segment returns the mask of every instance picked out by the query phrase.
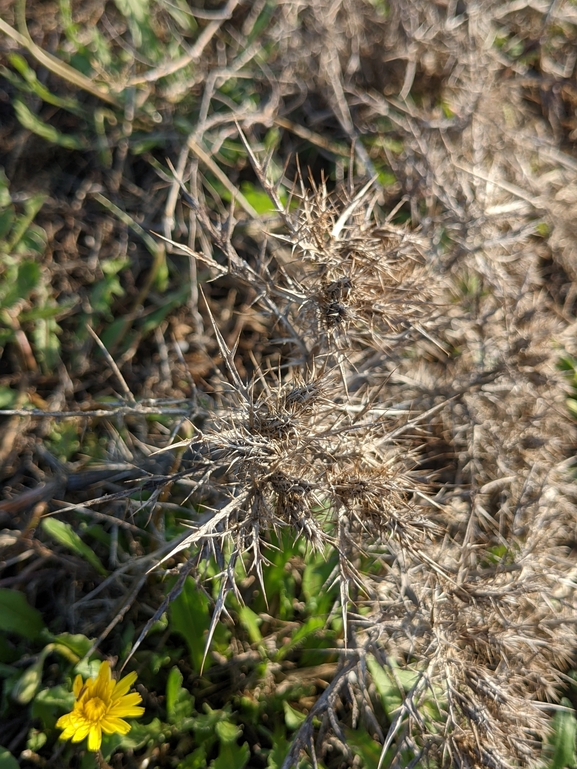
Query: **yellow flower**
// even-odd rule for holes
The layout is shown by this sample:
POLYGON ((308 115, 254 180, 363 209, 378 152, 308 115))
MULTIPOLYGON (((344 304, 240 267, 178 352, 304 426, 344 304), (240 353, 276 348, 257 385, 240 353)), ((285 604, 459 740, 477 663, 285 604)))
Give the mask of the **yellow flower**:
POLYGON ((99 750, 102 742, 102 731, 106 734, 118 733, 124 735, 131 729, 130 724, 123 720, 123 717, 138 717, 144 713, 144 708, 138 706, 142 699, 139 693, 126 694, 138 676, 134 671, 117 682, 112 679, 109 664, 106 660, 101 665, 96 679, 89 678, 84 684, 79 674, 74 681, 73 690, 76 700, 72 711, 58 719, 56 727, 64 730, 59 739, 70 739, 74 742, 79 742, 88 736, 88 750, 93 751, 99 750))

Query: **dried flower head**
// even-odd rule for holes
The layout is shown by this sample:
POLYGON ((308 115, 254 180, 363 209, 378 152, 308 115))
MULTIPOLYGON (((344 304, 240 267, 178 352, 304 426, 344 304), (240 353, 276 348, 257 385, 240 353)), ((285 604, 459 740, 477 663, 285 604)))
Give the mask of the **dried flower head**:
POLYGON ((367 185, 353 197, 328 196, 325 185, 321 185, 312 192, 304 194, 302 204, 292 226, 293 271, 286 287, 301 300, 296 303, 294 325, 319 351, 368 347, 389 351, 405 341, 412 330, 420 331, 419 322, 432 312, 422 240, 417 233, 389 222, 378 222, 366 213, 373 208, 371 185, 367 185))

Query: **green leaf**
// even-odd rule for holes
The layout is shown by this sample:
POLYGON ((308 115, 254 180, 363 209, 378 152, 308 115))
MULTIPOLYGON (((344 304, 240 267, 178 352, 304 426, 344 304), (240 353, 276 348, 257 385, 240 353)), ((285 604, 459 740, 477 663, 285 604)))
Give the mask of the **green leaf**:
POLYGON ((41 749, 47 740, 47 736, 45 732, 33 728, 29 730, 26 746, 30 751, 36 752, 41 749))
MULTIPOLYGON (((296 583, 292 569, 286 568, 287 563, 295 556, 303 555, 300 551, 301 543, 286 533, 276 541, 273 537, 272 543, 275 549, 271 552, 268 565, 263 569, 264 575, 265 590, 269 601, 278 601, 276 616, 281 621, 292 619, 294 615, 294 603, 296 596, 296 583)), ((262 595, 253 606, 254 610, 258 612, 267 610, 267 605, 262 595)))
POLYGON ((175 705, 178 700, 182 687, 183 675, 177 667, 173 667, 170 672, 167 680, 166 691, 166 709, 169 722, 174 722, 175 709, 175 705))
POLYGON ((83 537, 91 537, 101 544, 108 548, 111 546, 111 535, 103 529, 102 524, 97 524, 87 525, 83 523, 80 527, 81 532, 83 537))
MULTIPOLYGON (((169 608, 170 626, 172 630, 182 636, 188 646, 189 650, 191 663, 195 671, 199 672, 201 667, 205 648, 205 637, 210 621, 208 599, 198 588, 193 578, 187 577, 182 591, 177 598, 172 601, 169 608)), ((210 660, 207 656, 205 663, 205 671, 210 665, 210 660)))
POLYGON ((74 674, 80 674, 83 679, 87 679, 89 678, 96 679, 98 675, 101 665, 101 661, 97 659, 93 659, 82 657, 74 667, 74 674))
POLYGON ((84 150, 88 149, 88 145, 85 139, 73 135, 60 133, 55 127, 45 123, 36 115, 19 99, 15 99, 13 103, 15 114, 22 126, 33 133, 50 142, 71 150, 84 150))
POLYGON ((78 430, 78 424, 62 422, 60 423, 55 423, 47 437, 47 443, 50 451, 62 461, 68 460, 75 454, 79 447, 78 430))
POLYGON ((158 718, 154 718, 150 723, 146 724, 135 722, 132 725, 131 731, 126 735, 122 736, 121 742, 122 748, 136 750, 146 745, 161 744, 165 742, 167 738, 167 733, 171 727, 162 723, 158 718))
POLYGON ((166 295, 163 299, 163 306, 154 311, 141 320, 140 329, 143 334, 146 334, 158 327, 169 313, 178 307, 182 306, 188 299, 190 292, 190 288, 189 283, 185 281, 179 290, 166 295))
POLYGON ((281 769, 287 754, 290 747, 290 743, 286 738, 284 731, 277 727, 274 734, 273 741, 273 747, 269 753, 267 759, 267 769, 281 769))
POLYGON ((302 713, 291 707, 287 701, 283 701, 283 706, 285 717, 285 722, 288 729, 294 730, 300 727, 305 720, 306 719, 306 715, 302 713))
POLYGON ((43 668, 46 657, 52 650, 52 646, 50 643, 40 654, 36 662, 24 671, 12 689, 11 695, 13 699, 21 705, 26 705, 32 700, 38 691, 42 682, 43 668))
POLYGON ((337 562, 336 550, 332 549, 326 557, 322 552, 309 558, 303 573, 302 584, 302 590, 307 602, 307 611, 312 615, 327 615, 336 597, 336 588, 328 591, 325 586, 337 562))
POLYGON ((278 650, 276 657, 277 660, 284 658, 286 654, 302 642, 308 637, 318 632, 325 624, 325 618, 321 617, 311 617, 300 627, 296 630, 287 644, 283 645, 281 649, 278 650))
MULTIPOLYGON (((100 334, 101 341, 108 350, 113 350, 122 342, 123 349, 128 349, 136 336, 132 332, 128 333, 128 327, 131 321, 129 316, 122 315, 116 319, 106 328, 100 334)), ((98 350, 97 355, 101 354, 98 350)))
POLYGON ((250 750, 246 741, 241 747, 233 743, 221 743, 219 754, 217 758, 209 765, 214 769, 243 769, 246 765, 250 757, 250 750))
MULTIPOLYGON (((76 658, 74 662, 78 662, 81 658, 87 655, 93 644, 93 640, 81 634, 61 633, 54 637, 55 651, 62 653, 61 648, 69 650, 76 658)), ((70 659, 68 655, 65 656, 70 659)))
POLYGON ((27 230, 23 234, 18 244, 14 250, 16 254, 30 254, 42 255, 45 249, 47 239, 45 231, 37 225, 31 224, 27 230))
POLYGON ((199 742, 203 742, 214 736, 215 732, 216 726, 220 721, 228 719, 230 714, 225 710, 212 710, 209 705, 205 703, 204 706, 205 713, 197 716, 195 719, 194 729, 199 742))
POLYGON ((53 518, 44 518, 42 522, 42 528, 48 535, 67 548, 88 562, 103 576, 107 576, 108 572, 104 567, 99 559, 89 546, 85 544, 73 529, 71 525, 53 518))
POLYGON ((39 265, 37 263, 30 261, 25 261, 19 266, 18 271, 16 287, 19 298, 27 297, 38 284, 40 280, 41 274, 39 265))
MULTIPOLYGON (((3 249, 6 253, 10 253, 19 246, 21 240, 25 235, 32 223, 36 215, 41 208, 46 198, 43 193, 37 193, 29 197, 24 204, 24 213, 17 218, 11 232, 10 239, 3 245, 3 249)), ((45 232, 38 227, 35 232, 43 234, 45 239, 45 232)))
POLYGON ((198 25, 185 0, 174 0, 171 3, 166 5, 165 9, 185 32, 193 32, 197 30, 198 25))
POLYGON ((43 319, 51 319, 68 312, 73 305, 73 303, 67 303, 67 304, 48 306, 39 307, 20 313, 19 318, 21 323, 43 319))
POLYGON ((561 371, 569 372, 574 374, 577 369, 577 360, 572 356, 567 354, 562 356, 558 359, 557 366, 561 371))
POLYGON ((9 181, 6 175, 4 168, 0 166, 0 209, 8 207, 11 203, 11 198, 9 190, 9 181))
POLYGON ((241 729, 236 725, 228 721, 224 720, 217 723, 215 729, 217 735, 220 741, 224 743, 234 743, 241 735, 241 729))
MULTIPOLYGON (((565 767, 572 767, 576 764, 575 744, 577 733, 577 722, 574 711, 558 711, 553 718, 553 722, 554 734, 552 740, 554 751, 550 769, 565 769, 565 767)), ((563 698, 561 704, 567 708, 572 708, 571 703, 567 698, 563 698)))
POLYGON ((0 408, 5 409, 14 407, 18 396, 18 391, 14 390, 7 386, 1 385, 0 388, 0 408))
POLYGON ((66 109, 76 114, 82 115, 83 111, 78 102, 72 99, 59 97, 51 93, 38 79, 35 72, 21 55, 17 54, 11 54, 8 58, 11 65, 19 72, 26 84, 21 83, 25 90, 35 94, 47 103, 66 109))
MULTIPOLYGON (((123 740, 123 736, 117 733, 109 735, 103 734, 103 737, 101 747, 101 751, 104 761, 108 762, 115 750, 122 745, 123 740)), ((88 769, 95 769, 94 764, 88 769)), ((89 752, 88 754, 92 759, 93 757, 89 752)))
MULTIPOLYGON (((389 716, 402 705, 404 697, 404 693, 400 691, 399 687, 390 671, 382 667, 372 655, 367 656, 367 666, 371 674, 375 686, 381 697, 385 711, 389 716)), ((396 676, 399 682, 406 692, 410 690, 417 680, 419 673, 411 670, 403 669, 397 669, 396 676)))
POLYGON ((8 663, 16 662, 21 656, 17 649, 17 647, 10 643, 6 635, 0 632, 0 679, 3 675, 2 669, 9 667, 8 663))
POLYGON ((389 187, 394 185, 397 180, 394 174, 389 171, 391 170, 380 170, 377 172, 379 183, 384 187, 389 187))
POLYGON ((262 621, 258 615, 247 606, 242 606, 239 610, 239 618, 242 625, 244 626, 248 633, 252 643, 260 643, 262 640, 262 636, 259 627, 262 621))
POLYGON ((275 212, 276 208, 266 192, 256 189, 255 186, 250 182, 246 181, 241 184, 241 191, 246 199, 252 206, 258 214, 265 214, 275 212))
MULTIPOLYGON (((13 209, 8 207, 3 210, 0 204, 0 239, 4 239, 8 234, 11 231, 15 217, 13 209)), ((0 252, 5 250, 0 241, 0 252)))
POLYGON ((192 715, 194 703, 194 699, 187 690, 182 687, 183 675, 176 666, 171 669, 167 680, 166 691, 166 704, 167 718, 170 723, 180 727, 182 731, 182 721, 188 718, 192 715))
POLYGON ((12 632, 31 640, 36 639, 45 627, 41 614, 34 608, 29 605, 24 594, 17 591, 4 588, 0 588, 0 630, 8 632, 12 632))
POLYGON ((206 749, 202 744, 201 746, 188 755, 177 765, 177 769, 206 769, 206 749))
POLYGON ((31 292, 38 284, 40 280, 41 273, 39 265, 32 261, 24 261, 18 266, 17 271, 16 280, 3 297, 0 295, 0 307, 9 308, 22 299, 26 299, 31 292))
POLYGON ((388 0, 369 0, 369 1, 376 11, 381 17, 386 18, 389 16, 390 10, 388 0))
POLYGON ((247 36, 246 43, 247 46, 251 44, 266 27, 270 20, 276 8, 276 1, 272 2, 268 0, 265 4, 262 12, 259 14, 247 36))
POLYGON ((19 769, 19 763, 5 747, 0 746, 0 769, 19 769))
POLYGON ((132 16, 137 21, 141 23, 144 22, 148 15, 149 11, 149 0, 115 0, 115 3, 119 11, 125 16, 132 16))
POLYGON ((103 280, 97 282, 93 287, 90 294, 90 304, 93 312, 105 315, 108 318, 112 318, 111 308, 115 296, 121 296, 125 293, 119 281, 118 274, 129 265, 130 260, 122 258, 115 258, 101 262, 101 268, 104 275, 103 280))
POLYGON ((130 266, 130 259, 126 257, 117 257, 115 258, 111 258, 101 262, 100 266, 103 274, 108 277, 114 276, 126 268, 130 266))
MULTIPOLYGON (((381 757, 382 747, 377 741, 373 740, 365 730, 360 729, 358 730, 346 729, 347 744, 353 749, 354 753, 361 757, 364 765, 364 769, 377 769, 381 757)), ((384 767, 389 766, 389 762, 386 757, 383 763, 384 767)), ((393 750, 388 752, 392 754, 393 750)))
POLYGON ((74 702, 74 694, 67 688, 61 685, 40 690, 33 700, 31 707, 31 715, 33 719, 39 719, 44 729, 53 729, 58 718, 62 714, 71 710, 74 702))
POLYGON ((39 353, 39 357, 43 366, 43 370, 48 373, 56 368, 60 359, 60 343, 58 335, 61 329, 53 318, 44 319, 43 318, 36 320, 36 326, 34 330, 34 343, 39 353))

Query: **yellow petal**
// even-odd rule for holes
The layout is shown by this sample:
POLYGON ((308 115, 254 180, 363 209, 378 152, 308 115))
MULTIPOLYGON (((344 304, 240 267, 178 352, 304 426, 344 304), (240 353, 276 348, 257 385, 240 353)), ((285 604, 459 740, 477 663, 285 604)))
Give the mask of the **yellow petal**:
POLYGON ((97 697, 107 704, 110 702, 111 696, 115 683, 112 679, 108 660, 101 663, 98 675, 94 685, 91 690, 90 697, 97 697))
POLYGON ((110 666, 109 662, 106 660, 101 663, 98 674, 97 681, 109 681, 111 678, 110 666))
POLYGON ((137 717, 141 715, 145 712, 143 707, 138 706, 136 701, 133 705, 132 703, 126 704, 115 704, 108 710, 107 716, 112 717, 137 717))
POLYGON ((116 712, 125 708, 130 708, 141 703, 142 699, 141 695, 135 692, 124 696, 120 699, 112 702, 110 710, 116 712))
POLYGON ((73 738, 76 732, 76 726, 69 726, 64 730, 60 736, 60 739, 65 740, 69 740, 73 738))
POLYGON ((139 717, 144 714, 145 710, 143 707, 134 706, 134 707, 122 709, 121 711, 116 711, 110 715, 114 717, 120 717, 135 718, 139 717))
POLYGON ((85 722, 84 716, 74 707, 73 711, 60 717, 56 723, 56 727, 68 730, 70 729, 75 730, 85 722))
POLYGON ((100 749, 101 744, 102 740, 102 730, 99 724, 93 724, 90 728, 88 739, 88 750, 92 751, 96 751, 100 749))
POLYGON ((126 694, 130 688, 137 678, 137 672, 131 672, 126 676, 116 683, 114 690, 112 694, 112 699, 116 700, 126 694))
POLYGON ((110 672, 110 664, 108 660, 104 660, 100 665, 94 684, 97 687, 101 687, 105 688, 109 685, 107 684, 112 680, 112 676, 110 672))
POLYGON ((119 718, 115 717, 107 717, 101 721, 102 730, 107 734, 111 734, 118 733, 124 735, 131 729, 131 725, 119 718))
POLYGON ((85 721, 81 724, 77 726, 74 733, 71 738, 73 742, 79 742, 83 740, 88 734, 90 730, 91 726, 90 722, 85 721))
POLYGON ((73 692, 75 696, 76 699, 78 699, 81 690, 83 686, 83 680, 81 675, 80 674, 75 677, 75 678, 73 686, 73 692))
POLYGON ((56 723, 56 727, 60 729, 64 729, 69 728, 72 724, 73 719, 72 718, 72 713, 69 713, 62 716, 58 719, 56 723))

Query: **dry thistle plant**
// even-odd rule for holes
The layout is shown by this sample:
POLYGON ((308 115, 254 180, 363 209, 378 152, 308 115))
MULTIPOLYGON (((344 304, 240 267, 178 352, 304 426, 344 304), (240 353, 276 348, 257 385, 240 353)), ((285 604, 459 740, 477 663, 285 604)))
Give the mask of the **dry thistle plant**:
MULTIPOLYGON (((418 502, 425 490, 423 479, 412 472, 417 461, 415 441, 404 436, 416 421, 408 407, 387 406, 381 394, 386 379, 374 382, 366 378, 365 357, 385 351, 389 361, 425 332, 420 323, 428 306, 424 287, 426 271, 418 236, 388 222, 378 223, 372 211, 375 204, 370 182, 357 195, 343 198, 328 195, 324 183, 310 193, 301 184, 300 205, 294 214, 289 206, 280 210, 289 234, 278 237, 291 247, 275 265, 249 265, 236 251, 229 233, 226 238, 199 206, 198 217, 227 256, 232 275, 247 282, 263 299, 262 308, 269 313, 271 333, 280 328, 286 333, 270 343, 292 349, 277 372, 258 367, 251 383, 244 383, 213 319, 213 326, 230 380, 223 410, 194 438, 195 462, 187 480, 198 501, 216 501, 190 535, 178 543, 167 557, 195 545, 203 553, 211 552, 223 567, 223 592, 213 624, 218 620, 226 592, 234 587, 232 576, 236 561, 247 553, 264 590, 262 571, 270 533, 288 527, 314 548, 336 547, 339 557, 338 579, 347 642, 347 611, 351 584, 364 591, 364 581, 355 564, 366 543, 389 542, 390 546, 425 556, 422 545, 436 526, 422 513, 418 502)), ((266 172, 251 152, 256 171, 274 199, 277 195, 266 179, 266 172)))
POLYGON ((562 324, 543 320, 535 310, 544 297, 534 257, 490 261, 488 248, 456 265, 429 258, 436 251, 429 235, 382 218, 370 182, 356 194, 332 193, 321 183, 308 192, 299 182, 298 205, 282 205, 265 169, 248 146, 256 174, 275 203, 285 230, 270 243, 271 257, 248 263, 234 244, 233 227, 218 226, 194 197, 198 222, 228 260, 225 269, 212 254, 191 252, 218 274, 229 273, 252 288, 269 319, 270 345, 283 346, 277 370, 257 363, 252 381, 244 383, 213 319, 213 326, 229 378, 222 411, 194 438, 195 463, 185 474, 192 493, 207 510, 188 536, 176 543, 170 555, 193 548, 198 557, 212 554, 221 565, 222 583, 208 642, 234 583, 234 567, 240 560, 262 580, 270 533, 288 528, 315 549, 335 548, 339 565, 330 579, 339 582, 344 628, 342 665, 298 731, 283 767, 296 765, 301 750, 322 754, 331 741, 348 750, 340 722, 361 723, 383 742, 382 762, 409 750, 415 761, 441 766, 504 767, 528 765, 539 753, 548 722, 546 702, 556 699, 575 645, 572 565, 567 556, 575 523, 575 510, 565 471, 567 420, 551 337, 564 333, 562 324), (384 727, 374 700, 379 671, 402 693, 402 704, 384 727), (411 674, 410 687, 399 680, 398 670, 411 674))
MULTIPOLYGON (((370 181, 351 199, 328 195, 324 184, 310 193, 301 188, 299 213, 290 224, 291 235, 285 240, 291 247, 291 270, 279 272, 281 290, 292 299, 289 311, 294 318, 294 324, 311 353, 316 356, 339 350, 348 356, 355 350, 380 349, 391 354, 394 349, 404 347, 419 328, 419 320, 433 309, 425 301, 430 292, 425 290, 427 274, 421 240, 407 229, 394 226, 386 219, 380 226, 375 223, 372 210, 376 201, 370 181)), ((259 179, 274 194, 267 182, 265 171, 257 166, 259 179)))
MULTIPOLYGON (((438 490, 427 516, 444 531, 441 537, 429 532, 427 563, 407 549, 394 555, 389 573, 375 581, 364 575, 380 598, 371 603, 372 613, 353 622, 357 645, 374 656, 394 679, 398 663, 415 674, 405 691, 404 704, 382 736, 387 763, 407 747, 416 762, 468 767, 527 766, 537 761, 548 722, 548 702, 555 702, 575 650, 575 566, 572 554, 576 518, 570 460, 575 437, 565 407, 566 388, 556 367, 559 348, 572 347, 574 330, 565 308, 558 307, 543 275, 543 260, 551 259, 535 237, 538 213, 555 210, 555 258, 563 265, 572 247, 566 237, 569 205, 560 220, 560 178, 551 174, 551 147, 545 144, 533 159, 533 175, 527 176, 525 159, 540 146, 539 129, 528 118, 518 90, 507 83, 497 88, 494 79, 501 66, 498 53, 486 44, 492 34, 488 4, 468 4, 466 16, 445 21, 437 5, 391 3, 388 45, 400 59, 403 47, 408 61, 402 92, 411 87, 415 73, 455 66, 439 99, 448 101, 457 115, 443 119, 436 104, 403 104, 394 98, 363 97, 365 125, 384 115, 397 125, 405 150, 393 167, 403 189, 413 190, 412 220, 420 226, 436 271, 445 277, 442 315, 431 334, 437 348, 421 340, 410 347, 412 355, 374 361, 372 377, 388 373, 388 396, 429 414, 414 431, 422 436, 424 468, 437 469, 438 490), (451 248, 438 248, 440 228, 450 232, 451 248), (498 145, 502 163, 495 177, 494 152, 498 145), (518 124, 506 124, 514 113, 518 124), (557 201, 551 210, 548 194, 557 201)), ((356 698, 358 711, 366 718, 371 686, 364 693, 362 666, 355 671, 355 695, 350 693, 351 670, 346 668, 331 690, 332 704, 356 698)), ((569 184, 575 175, 568 164, 562 182, 569 184)), ((358 93, 349 79, 349 93, 358 93)))

